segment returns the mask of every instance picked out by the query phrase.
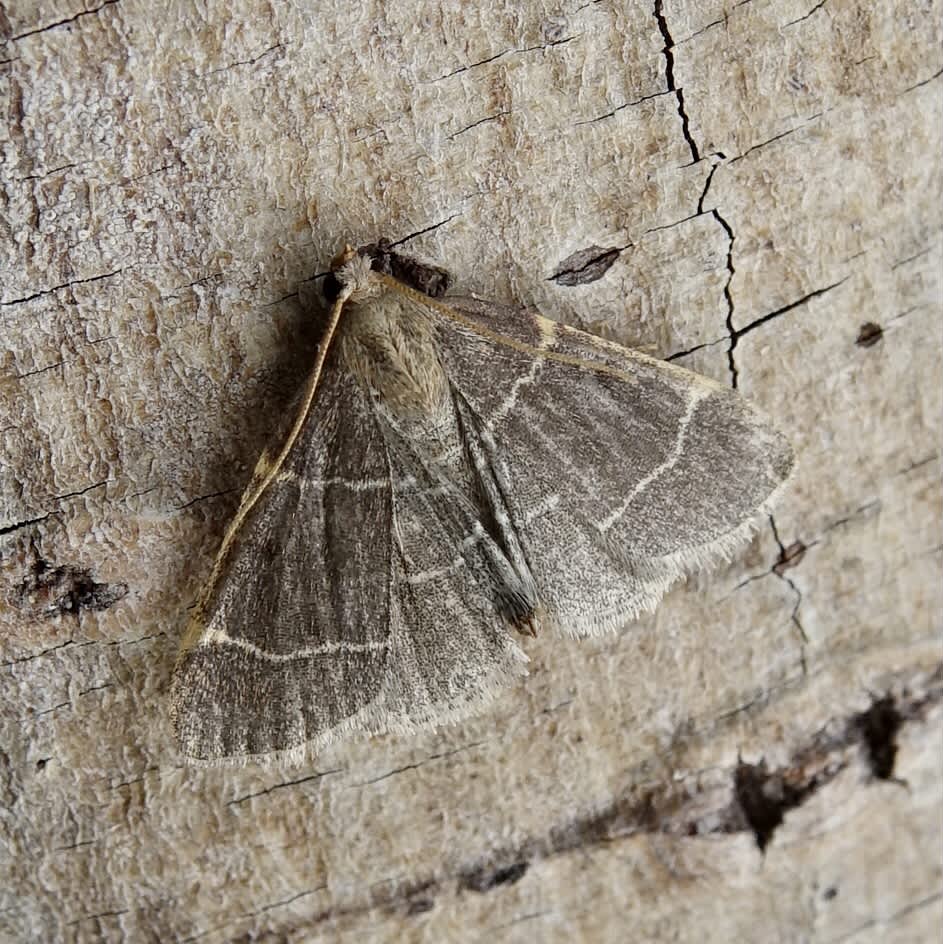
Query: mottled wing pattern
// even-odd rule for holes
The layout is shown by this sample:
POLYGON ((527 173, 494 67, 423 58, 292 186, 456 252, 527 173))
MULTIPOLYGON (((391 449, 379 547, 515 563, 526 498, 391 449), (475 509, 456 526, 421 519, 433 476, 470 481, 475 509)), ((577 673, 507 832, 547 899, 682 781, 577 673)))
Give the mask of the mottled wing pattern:
POLYGON ((788 443, 735 392, 687 371, 548 320, 532 312, 463 298, 425 306, 438 314, 440 354, 458 398, 467 437, 480 443, 481 459, 496 482, 544 603, 563 631, 580 634, 613 628, 656 604, 667 587, 687 569, 733 549, 749 533, 752 522, 788 476, 794 461, 788 443))
MULTIPOLYGON (((207 760, 291 750, 304 742, 325 743, 339 727, 371 727, 371 704, 379 697, 388 676, 392 643, 390 627, 394 577, 391 486, 385 443, 365 395, 348 372, 329 361, 308 418, 270 485, 248 510, 237 514, 233 537, 193 621, 194 629, 175 670, 172 705, 179 742, 186 756, 207 760)), ((263 455, 255 481, 263 477, 271 458, 263 455)))

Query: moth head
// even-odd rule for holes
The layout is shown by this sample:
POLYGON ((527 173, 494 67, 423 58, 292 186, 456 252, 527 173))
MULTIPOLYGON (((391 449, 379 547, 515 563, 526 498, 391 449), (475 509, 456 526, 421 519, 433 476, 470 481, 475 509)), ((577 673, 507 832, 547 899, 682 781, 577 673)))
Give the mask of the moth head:
POLYGON ((396 251, 393 243, 386 239, 381 239, 376 242, 355 249, 348 244, 333 258, 330 271, 323 284, 323 293, 326 301, 333 304, 343 287, 340 271, 358 256, 367 259, 373 271, 392 277, 417 291, 435 298, 442 297, 449 288, 451 277, 445 269, 425 263, 396 251))
POLYGON ((353 301, 361 301, 381 291, 381 284, 372 274, 371 260, 367 257, 354 253, 351 258, 343 262, 339 268, 335 270, 334 275, 342 288, 349 290, 349 298, 353 301))

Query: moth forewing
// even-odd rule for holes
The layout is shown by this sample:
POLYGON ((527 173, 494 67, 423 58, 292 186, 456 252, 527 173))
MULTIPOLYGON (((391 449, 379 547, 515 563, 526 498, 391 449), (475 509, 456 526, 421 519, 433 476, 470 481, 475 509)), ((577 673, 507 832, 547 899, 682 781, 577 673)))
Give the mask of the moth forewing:
POLYGON ((440 320, 439 350, 468 434, 485 456, 501 497, 493 515, 507 520, 522 549, 549 619, 566 633, 578 635, 614 629, 653 606, 683 573, 730 553, 750 535, 792 470, 793 454, 786 440, 734 391, 684 369, 546 319, 535 312, 472 299, 430 300, 388 279, 390 290, 406 294, 440 320))

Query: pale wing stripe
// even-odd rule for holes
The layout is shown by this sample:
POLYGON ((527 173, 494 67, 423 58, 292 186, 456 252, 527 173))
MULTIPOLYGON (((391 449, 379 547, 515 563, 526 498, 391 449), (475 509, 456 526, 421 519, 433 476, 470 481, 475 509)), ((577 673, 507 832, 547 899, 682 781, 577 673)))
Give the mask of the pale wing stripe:
MULTIPOLYGON (((294 471, 285 469, 279 472, 276 477, 275 482, 300 482, 306 488, 324 489, 330 487, 343 487, 353 491, 363 491, 380 490, 390 486, 389 478, 375 479, 351 479, 339 476, 327 478, 305 478, 294 471)), ((400 484, 408 487, 415 484, 415 479, 404 479, 400 484)))
POLYGON ((406 582, 411 585, 418 585, 443 577, 451 575, 461 569, 465 563, 463 559, 458 558, 449 565, 445 567, 427 570, 407 577, 406 582))
POLYGON ((352 653, 378 651, 390 648, 391 640, 386 640, 363 643, 354 643, 342 641, 326 643, 320 646, 308 647, 289 653, 275 653, 261 648, 246 640, 231 637, 224 630, 214 629, 205 633, 199 643, 200 647, 215 645, 231 645, 273 663, 282 663, 309 658, 320 655, 331 655, 339 652, 352 653))
POLYGON ((599 530, 604 533, 623 517, 637 497, 656 479, 674 466, 683 453, 685 440, 690 423, 698 404, 711 391, 695 387, 690 389, 690 398, 684 414, 681 419, 673 447, 667 458, 637 483, 619 507, 610 515, 599 524, 599 530))
MULTIPOLYGON (((412 585, 424 583, 454 573, 466 564, 462 557, 457 557, 448 566, 430 569, 407 577, 406 582, 412 585)), ((480 522, 476 521, 472 532, 463 539, 460 546, 463 550, 470 548, 488 536, 480 522)))
POLYGON ((545 362, 545 358, 542 353, 548 350, 554 342, 556 333, 556 324, 548 320, 542 319, 538 322, 540 331, 539 353, 534 358, 528 373, 517 378, 514 382, 508 395, 484 424, 486 430, 491 431, 508 416, 515 405, 522 387, 534 383, 545 362))

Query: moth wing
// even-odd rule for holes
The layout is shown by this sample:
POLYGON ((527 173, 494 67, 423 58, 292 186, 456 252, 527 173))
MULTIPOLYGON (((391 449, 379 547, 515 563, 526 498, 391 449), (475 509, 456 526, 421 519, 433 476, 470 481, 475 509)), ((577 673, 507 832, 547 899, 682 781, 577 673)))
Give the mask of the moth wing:
POLYGON ((656 604, 669 585, 687 570, 729 552, 741 542, 791 471, 794 457, 786 440, 734 391, 688 371, 549 320, 531 311, 504 307, 473 299, 449 299, 432 305, 438 314, 438 346, 469 430, 467 436, 478 443, 550 614, 564 631, 579 634, 614 628, 656 604))
POLYGON ((533 586, 525 587, 478 517, 479 512, 457 486, 438 470, 428 453, 391 424, 382 423, 386 435, 394 494, 394 581, 392 617, 393 657, 389 686, 382 701, 384 728, 406 730, 463 716, 492 698, 496 691, 525 673, 526 656, 517 644, 512 627, 515 609, 526 610, 534 600, 533 586))
POLYGON ((209 762, 299 749, 308 742, 325 744, 346 728, 371 728, 375 720, 370 706, 384 690, 391 658, 390 624, 394 574, 392 547, 392 490, 384 440, 360 388, 346 370, 330 363, 321 378, 312 407, 292 446, 267 488, 256 496, 257 487, 272 471, 272 457, 263 454, 210 582, 192 620, 174 675, 171 704, 178 740, 185 756, 209 762))

